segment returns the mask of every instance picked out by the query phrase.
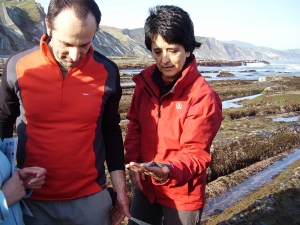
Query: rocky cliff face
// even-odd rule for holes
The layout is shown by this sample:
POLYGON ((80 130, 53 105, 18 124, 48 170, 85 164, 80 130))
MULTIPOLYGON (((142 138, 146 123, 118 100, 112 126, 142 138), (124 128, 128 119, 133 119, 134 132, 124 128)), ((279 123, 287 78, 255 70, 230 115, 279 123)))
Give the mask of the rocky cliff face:
POLYGON ((262 47, 250 48, 240 47, 235 44, 224 43, 213 38, 202 38, 199 42, 203 43, 200 49, 194 51, 195 55, 199 58, 212 59, 235 60, 264 60, 268 61, 275 60, 300 60, 300 50, 289 50, 281 51, 269 48, 262 47))
POLYGON ((45 19, 46 15, 41 7, 38 6, 38 8, 40 20, 36 22, 29 19, 27 13, 23 10, 17 7, 7 7, 7 12, 9 16, 14 23, 19 29, 22 33, 26 41, 29 46, 39 43, 40 37, 42 36, 46 29, 45 23, 45 19))
MULTIPOLYGON (((8 56, 19 50, 38 44, 40 38, 45 31, 45 14, 42 7, 33 1, 32 4, 36 5, 37 11, 36 11, 40 19, 37 21, 33 21, 30 17, 28 12, 22 8, 18 7, 17 3, 12 6, 8 4, 8 0, 0 3, 0 56, 8 56)), ((281 51, 263 47, 251 48, 240 47, 236 44, 224 43, 213 38, 197 37, 197 38, 202 44, 201 48, 195 50, 194 53, 197 58, 207 59, 224 60, 300 60, 300 50, 291 50, 281 51)), ((101 26, 93 41, 94 48, 106 56, 129 57, 140 57, 144 58, 151 57, 150 53, 146 48, 144 44, 143 28, 130 30, 128 29, 121 29, 105 26, 101 26)))
POLYGON ((100 30, 96 34, 95 39, 94 37, 93 44, 94 48, 103 54, 107 56, 130 57, 151 57, 150 53, 146 48, 142 40, 143 38, 143 33, 134 30, 124 29, 125 30, 106 26, 100 26, 100 30))
POLYGON ((19 50, 35 45, 39 43, 39 39, 45 31, 45 24, 44 22, 46 14, 44 12, 42 7, 38 4, 36 4, 36 11, 39 13, 37 22, 31 19, 28 12, 24 9, 17 6, 8 5, 5 1, 0 3, 0 55, 10 55, 19 50))

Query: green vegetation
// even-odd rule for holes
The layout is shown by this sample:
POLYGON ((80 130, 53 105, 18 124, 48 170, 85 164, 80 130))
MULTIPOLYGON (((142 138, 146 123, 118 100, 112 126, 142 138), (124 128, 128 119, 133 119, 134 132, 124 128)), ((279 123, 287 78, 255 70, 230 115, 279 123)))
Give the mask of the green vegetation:
POLYGON ((18 2, 8 1, 0 0, 6 2, 6 5, 10 6, 14 6, 19 8, 25 11, 28 15, 29 19, 35 22, 39 22, 41 19, 40 13, 38 9, 38 4, 33 0, 26 0, 23 2, 18 2))
POLYGON ((223 110, 223 118, 237 119, 250 116, 261 116, 275 114, 295 112, 300 111, 300 95, 295 93, 296 94, 280 93, 282 94, 268 95, 262 95, 254 99, 240 101, 239 103, 243 105, 243 108, 232 108, 223 110))
POLYGON ((259 97, 254 100, 254 99, 246 101, 241 101, 242 104, 247 108, 259 108, 259 110, 261 115, 279 113, 287 113, 291 112, 300 111, 300 95, 297 93, 293 94, 281 94, 267 95, 263 95, 259 97))

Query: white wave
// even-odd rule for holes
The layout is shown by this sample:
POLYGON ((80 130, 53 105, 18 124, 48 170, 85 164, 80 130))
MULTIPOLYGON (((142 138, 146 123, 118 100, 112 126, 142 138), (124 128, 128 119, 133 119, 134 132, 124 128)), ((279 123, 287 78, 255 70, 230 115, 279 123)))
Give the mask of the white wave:
POLYGON ((256 62, 258 63, 247 63, 247 65, 245 66, 250 67, 265 67, 266 65, 267 64, 260 62, 256 62))

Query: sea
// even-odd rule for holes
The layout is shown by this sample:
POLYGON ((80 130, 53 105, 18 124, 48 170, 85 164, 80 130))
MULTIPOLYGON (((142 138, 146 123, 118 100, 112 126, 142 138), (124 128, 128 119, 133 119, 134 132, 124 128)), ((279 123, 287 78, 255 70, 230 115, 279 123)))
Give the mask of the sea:
POLYGON ((202 75, 206 77, 206 80, 221 80, 240 79, 257 80, 263 76, 281 75, 290 76, 300 76, 300 62, 276 61, 274 61, 269 64, 261 63, 248 63, 245 65, 233 67, 207 67, 199 66, 198 69, 202 75), (231 77, 217 77, 218 73, 223 70, 231 73, 235 76, 231 77))
MULTIPOLYGON (((246 65, 238 66, 234 66, 212 67, 198 66, 198 69, 202 75, 206 78, 207 81, 212 80, 233 80, 240 79, 253 80, 257 80, 263 76, 281 75, 290 76, 300 76, 300 61, 269 61, 270 64, 260 63, 261 62, 255 63, 247 63, 246 65), (219 72, 223 70, 231 73, 235 76, 229 77, 218 77, 219 72)), ((126 69, 120 71, 126 74, 138 74, 142 69, 136 69, 132 70, 126 69)), ((128 82, 129 86, 131 82, 128 82)))

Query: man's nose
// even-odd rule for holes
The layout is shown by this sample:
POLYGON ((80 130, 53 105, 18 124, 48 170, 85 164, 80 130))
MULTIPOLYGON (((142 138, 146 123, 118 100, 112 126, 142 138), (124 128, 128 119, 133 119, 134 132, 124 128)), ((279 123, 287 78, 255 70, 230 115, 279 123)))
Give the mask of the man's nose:
POLYGON ((73 48, 70 48, 69 55, 73 62, 77 62, 80 56, 80 53, 79 48, 75 47, 71 47, 73 48))

